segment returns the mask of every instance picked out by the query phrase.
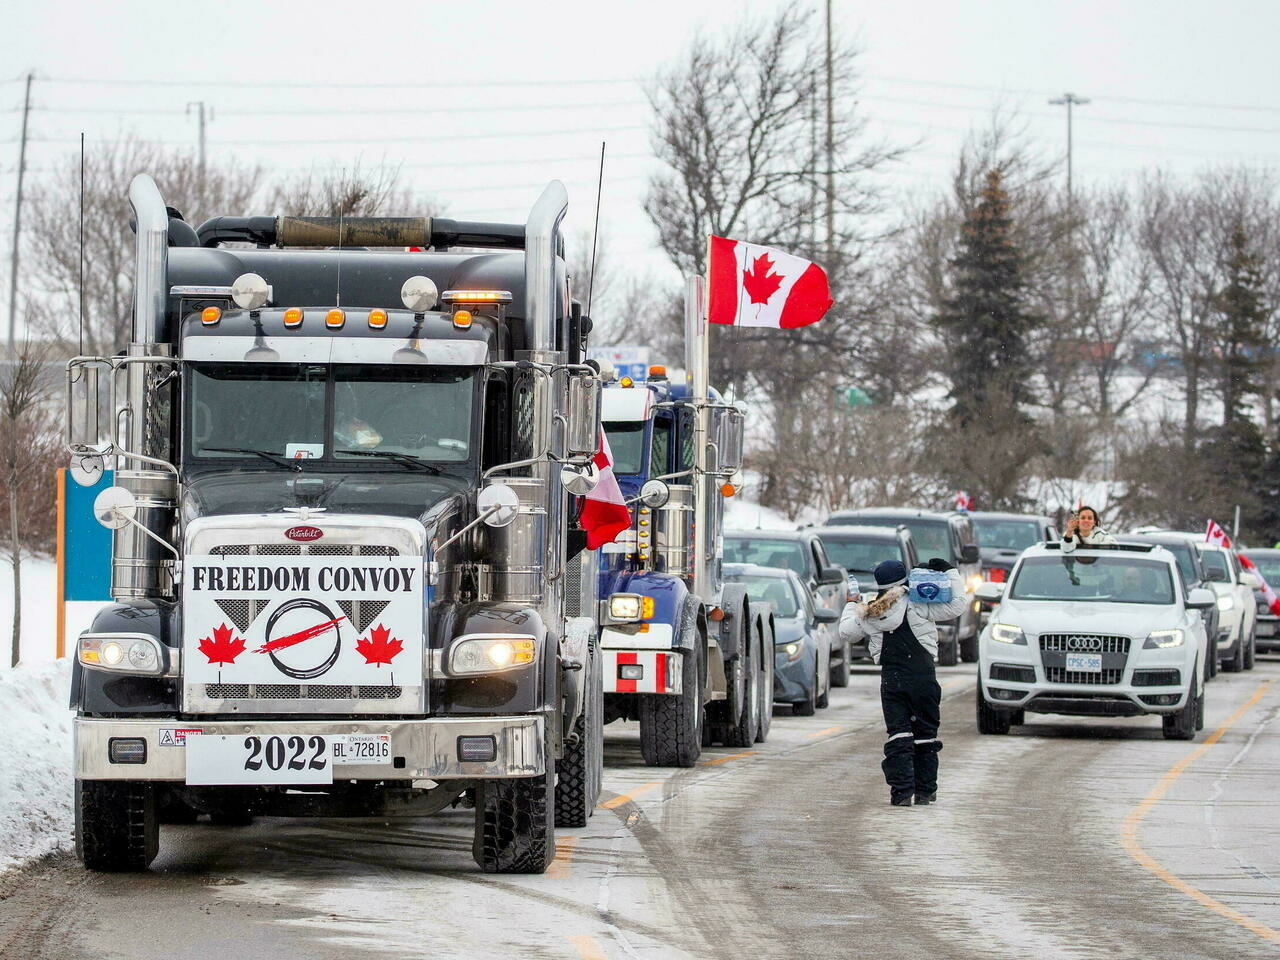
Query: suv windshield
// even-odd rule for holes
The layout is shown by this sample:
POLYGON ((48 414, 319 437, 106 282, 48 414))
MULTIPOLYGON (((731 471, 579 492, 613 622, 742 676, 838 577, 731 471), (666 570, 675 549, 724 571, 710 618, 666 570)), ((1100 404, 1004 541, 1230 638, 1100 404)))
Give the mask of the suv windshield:
POLYGON ((775 539, 755 539, 726 537, 724 541, 724 563, 749 563, 757 565, 789 569, 804 577, 808 574, 804 553, 799 542, 775 539))
POLYGON ((739 577, 733 578, 744 584, 751 601, 772 603, 777 616, 788 618, 796 616, 799 611, 798 601, 790 581, 781 577, 744 574, 739 577))
POLYGON ((947 521, 910 518, 864 516, 855 516, 848 521, 851 525, 855 523, 876 526, 896 527, 900 525, 906 526, 911 533, 915 544, 917 555, 921 560, 936 557, 941 557, 954 560, 949 527, 947 521))
POLYGON ((470 454, 475 370, 471 368, 375 365, 249 364, 194 364, 189 367, 187 417, 190 455, 217 460, 280 457, 299 460, 335 460, 367 463, 379 454, 437 462, 464 462, 470 454))
POLYGON ((878 539, 861 540, 837 538, 826 535, 820 535, 832 564, 840 565, 850 572, 871 573, 879 562, 892 559, 908 562, 897 539, 890 541, 878 539))
POLYGON ((1280 584, 1280 555, 1262 555, 1246 552, 1243 555, 1248 557, 1255 565, 1262 576, 1269 584, 1280 584))
POLYGON ((1012 599, 1031 600, 1106 602, 1166 605, 1176 602, 1169 564, 1160 561, 1122 556, 1082 557, 1043 556, 1024 559, 1008 593, 1012 599))
POLYGON ((972 518, 977 531, 979 544, 983 547, 1021 551, 1040 542, 1040 527, 1035 521, 1013 520, 1001 520, 972 518))
POLYGON ((1197 581, 1199 577, 1193 557, 1193 548, 1191 544, 1184 540, 1159 541, 1155 540, 1142 540, 1141 543, 1155 543, 1172 553, 1176 559, 1184 585, 1188 586, 1197 581))

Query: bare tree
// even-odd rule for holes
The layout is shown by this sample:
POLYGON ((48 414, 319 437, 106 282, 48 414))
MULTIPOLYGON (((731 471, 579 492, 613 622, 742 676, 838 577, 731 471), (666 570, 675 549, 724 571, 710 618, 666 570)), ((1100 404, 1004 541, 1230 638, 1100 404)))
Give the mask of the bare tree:
POLYGON ((86 155, 84 172, 84 280, 80 283, 80 168, 78 155, 64 157, 31 201, 29 273, 37 279, 39 289, 28 291, 28 296, 41 302, 39 333, 57 338, 77 350, 81 340, 78 324, 80 297, 84 296, 83 351, 101 355, 113 353, 129 342, 134 244, 127 190, 132 177, 142 171, 154 176, 168 204, 182 212, 189 223, 198 224, 209 215, 246 213, 262 179, 258 167, 208 163, 202 180, 198 161, 192 153, 168 150, 130 136, 98 146, 86 155))
POLYGON ((350 166, 335 166, 319 171, 313 169, 303 176, 283 179, 272 186, 267 203, 272 214, 290 216, 381 216, 385 215, 430 216, 441 212, 438 202, 420 197, 403 184, 399 167, 378 166, 366 167, 357 161, 350 166))
POLYGON ((51 382, 46 369, 47 349, 28 341, 18 347, 16 353, 0 366, 0 482, 5 492, 0 514, 6 522, 6 552, 11 568, 13 591, 13 616, 11 638, 11 667, 20 661, 22 585, 22 560, 34 544, 48 548, 54 519, 53 491, 54 459, 60 447, 46 403, 51 382))

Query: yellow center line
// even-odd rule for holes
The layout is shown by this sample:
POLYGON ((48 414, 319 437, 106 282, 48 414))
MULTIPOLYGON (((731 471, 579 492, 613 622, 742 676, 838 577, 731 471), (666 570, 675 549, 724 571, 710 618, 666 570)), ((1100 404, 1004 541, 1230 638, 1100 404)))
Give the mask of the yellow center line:
POLYGON ((948 681, 941 685, 941 690, 946 690, 961 684, 968 682, 972 678, 968 677, 960 677, 948 681))
POLYGON ((754 752, 744 752, 713 758, 714 759, 700 761, 700 765, 718 765, 736 759, 754 756, 754 752))
POLYGON ((809 738, 817 738, 841 731, 845 727, 837 725, 805 735, 809 738))
POLYGON ((1223 917, 1229 919, 1266 940, 1280 945, 1280 931, 1250 917, 1210 896, 1168 870, 1147 853, 1138 841, 1138 828, 1147 814, 1167 793, 1177 779, 1200 757, 1221 740, 1225 733, 1265 696, 1274 681, 1266 680, 1260 688, 1196 749, 1190 752, 1170 768, 1148 795, 1128 814, 1123 822, 1121 840, 1126 851, 1142 866, 1163 882, 1223 917))
POLYGON ((568 936, 569 941, 573 944, 582 960, 607 960, 607 956, 599 943, 592 937, 587 935, 568 936))
POLYGON ((597 808, 606 809, 614 809, 631 802, 638 796, 655 788, 663 786, 664 781, 653 781, 641 785, 635 788, 628 793, 621 794, 599 804, 597 808))
POLYGON ((574 855, 576 845, 579 838, 575 836, 558 837, 555 843, 556 857, 548 867, 545 876, 552 879, 566 879, 570 876, 572 859, 574 855))

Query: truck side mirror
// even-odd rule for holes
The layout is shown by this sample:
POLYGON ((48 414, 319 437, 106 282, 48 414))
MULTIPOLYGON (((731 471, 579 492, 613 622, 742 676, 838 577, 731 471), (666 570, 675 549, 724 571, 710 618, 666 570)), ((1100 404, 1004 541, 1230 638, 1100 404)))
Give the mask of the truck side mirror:
POLYGON ((519 497, 512 487, 504 483, 497 482, 485 487, 477 496, 477 511, 485 524, 495 528, 508 526, 515 520, 519 512, 519 497))
POLYGON ((664 481, 656 479, 647 480, 642 486, 638 498, 643 504, 652 509, 658 509, 666 505, 670 496, 670 488, 664 481))
POLYGON ((719 468, 729 474, 737 472, 742 467, 745 417, 740 411, 734 409, 725 412, 720 421, 719 454, 719 468))
POLYGON ((102 435, 99 406, 101 369, 98 362, 72 362, 67 366, 67 402, 66 445, 75 452, 87 452, 87 448, 96 447, 102 435))
POLYGON ((568 457, 593 456, 599 448, 601 381, 593 375, 581 374, 570 377, 568 384, 568 397, 566 415, 565 452, 568 457))
POLYGON ((95 499, 93 507, 94 514, 99 523, 110 529, 120 529, 133 521, 137 511, 137 500, 131 492, 121 486, 112 486, 101 491, 95 499))

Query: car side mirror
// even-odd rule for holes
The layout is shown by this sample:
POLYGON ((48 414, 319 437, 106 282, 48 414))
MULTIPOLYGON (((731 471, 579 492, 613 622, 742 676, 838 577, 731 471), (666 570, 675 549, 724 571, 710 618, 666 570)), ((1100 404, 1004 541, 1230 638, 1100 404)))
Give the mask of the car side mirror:
POLYGON ((817 623, 824 624, 834 623, 839 621, 841 614, 836 611, 823 607, 819 607, 815 609, 815 619, 817 623))
POLYGON ((985 581, 977 587, 974 593, 976 600, 992 603, 999 602, 1002 598, 1006 584, 987 582, 985 581))
POLYGON ((1186 603, 1187 607, 1193 609, 1208 609, 1216 606, 1217 600, 1216 595, 1209 589, 1202 587, 1192 588, 1188 595, 1186 603))
POLYGON ((974 544, 968 544, 961 547, 960 559, 962 563, 977 563, 980 559, 980 549, 978 545, 974 544))
POLYGON ((834 566, 828 566, 821 569, 817 581, 819 585, 839 584, 846 582, 846 575, 841 568, 834 566))
POLYGON ((1240 584, 1252 589, 1258 589, 1261 585, 1261 583, 1256 575, 1250 572, 1241 572, 1239 579, 1240 584))

